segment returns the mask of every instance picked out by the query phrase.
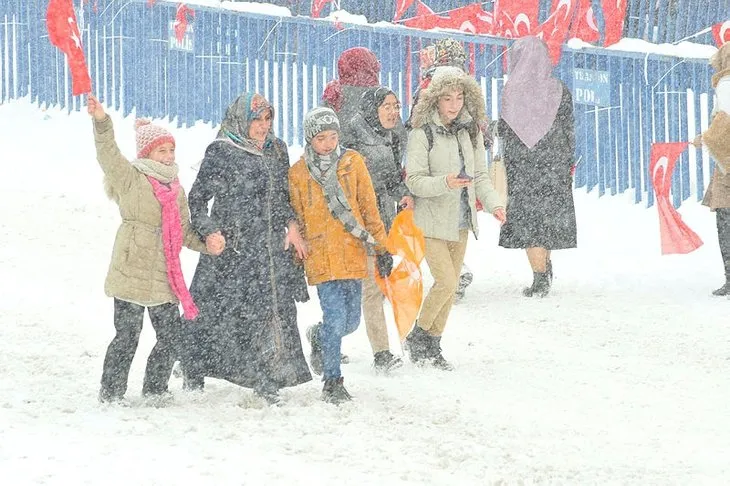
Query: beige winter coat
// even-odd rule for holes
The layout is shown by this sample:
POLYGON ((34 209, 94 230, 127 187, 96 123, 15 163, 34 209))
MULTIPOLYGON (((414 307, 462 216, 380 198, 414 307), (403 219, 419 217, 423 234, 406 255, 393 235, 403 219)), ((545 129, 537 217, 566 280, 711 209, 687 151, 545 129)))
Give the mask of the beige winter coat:
POLYGON ((711 63, 717 72, 712 79, 712 84, 715 90, 717 100, 712 119, 707 131, 702 134, 702 141, 714 159, 716 167, 702 203, 714 210, 720 208, 730 208, 730 44, 726 44, 711 58, 711 63))
POLYGON ((429 86, 421 92, 411 120, 414 127, 409 136, 407 149, 406 184, 415 199, 414 220, 427 237, 459 242, 461 189, 450 189, 446 182, 447 175, 459 173, 461 168, 459 145, 462 149, 466 174, 475 177, 468 189, 468 197, 471 216, 471 228, 478 237, 476 198, 481 201, 486 211, 491 212, 501 206, 499 196, 493 188, 486 165, 486 156, 483 137, 478 125, 486 119, 483 94, 476 81, 458 69, 441 71, 435 75, 429 86), (441 121, 437 109, 439 97, 454 88, 462 89, 465 95, 465 105, 456 123, 477 122, 472 131, 462 127, 455 135, 448 131, 441 121), (422 126, 431 121, 433 144, 430 152, 427 135, 422 126))
MULTIPOLYGON (((119 208, 122 222, 117 232, 112 254, 112 258, 105 283, 105 292, 108 296, 145 306, 151 306, 178 302, 168 283, 165 259, 162 246, 161 226, 162 222, 161 208, 145 175, 140 172, 121 154, 115 141, 112 120, 108 117, 103 120, 94 122, 94 130, 97 158, 119 208)), ((190 227, 190 216, 186 196, 181 188, 178 198, 184 237, 184 246, 199 252, 205 252, 205 245, 190 227)))

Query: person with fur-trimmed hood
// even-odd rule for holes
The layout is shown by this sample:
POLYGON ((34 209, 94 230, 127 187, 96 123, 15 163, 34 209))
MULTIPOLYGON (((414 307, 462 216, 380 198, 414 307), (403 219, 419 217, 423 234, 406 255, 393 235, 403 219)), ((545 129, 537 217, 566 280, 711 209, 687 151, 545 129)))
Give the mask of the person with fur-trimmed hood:
POLYGON ((725 44, 713 56, 709 61, 716 72, 712 78, 712 84, 715 90, 717 100, 708 130, 696 138, 694 143, 697 148, 703 145, 708 149, 715 162, 715 168, 709 185, 702 203, 716 213, 716 223, 721 254, 724 266, 725 282, 723 286, 713 291, 713 295, 720 296, 730 296, 730 44, 725 44))
MULTIPOLYGON (((420 92, 429 85, 434 74, 441 69, 456 68, 466 72, 467 55, 462 44, 454 39, 448 38, 437 40, 433 45, 423 48, 420 55, 422 72, 421 81, 414 94, 410 112, 412 118, 413 110, 418 101, 420 92)), ((461 270, 455 298, 456 303, 464 297, 466 289, 473 280, 473 274, 468 266, 464 263, 461 270)), ((487 129, 488 121, 486 117, 480 128, 485 139, 485 148, 491 147, 491 132, 487 129)), ((477 199, 477 208, 481 210, 481 203, 477 199)), ((405 126, 411 127, 410 117, 405 126)))
POLYGON ((415 198, 415 221, 426 237, 425 257, 434 279, 434 284, 425 299, 417 323, 406 339, 411 359, 415 362, 429 362, 435 367, 446 370, 454 369, 442 356, 441 340, 452 305, 467 244, 469 229, 477 236, 478 230, 476 200, 480 198, 486 210, 503 224, 505 220, 505 209, 499 206, 499 197, 492 185, 487 170, 483 136, 479 126, 486 118, 484 97, 476 80, 457 68, 443 68, 435 73, 428 87, 423 90, 413 112, 411 133, 408 141, 405 183, 415 198))

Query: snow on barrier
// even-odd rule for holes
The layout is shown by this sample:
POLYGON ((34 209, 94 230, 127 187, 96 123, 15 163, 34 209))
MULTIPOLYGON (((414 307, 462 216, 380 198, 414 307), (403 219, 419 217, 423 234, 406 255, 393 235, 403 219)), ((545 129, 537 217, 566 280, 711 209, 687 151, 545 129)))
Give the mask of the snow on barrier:
MULTIPOLYGON (((218 125, 228 104, 242 91, 259 91, 270 100, 276 109, 275 132, 289 144, 302 144, 301 120, 305 111, 318 104, 325 84, 335 77, 336 59, 343 50, 355 46, 367 46, 380 57, 383 83, 391 87, 403 101, 404 117, 419 76, 418 62, 420 49, 443 37, 453 37, 465 43, 471 56, 470 65, 484 89, 489 116, 497 118, 509 40, 456 33, 425 32, 392 25, 350 24, 285 15, 280 8, 278 16, 189 4, 195 11, 181 40, 175 34, 174 23, 177 4, 160 0, 149 8, 147 0, 93 0, 74 2, 94 89, 103 102, 127 115, 168 118, 184 126, 201 121, 218 125)), ((654 203, 648 168, 651 142, 691 140, 707 124, 712 104, 708 58, 714 48, 707 46, 652 46, 645 42, 626 39, 609 50, 573 42, 565 46, 557 72, 574 94, 577 137, 575 187, 604 194, 619 194, 632 191, 634 202, 654 203)), ((83 100, 71 96, 69 71, 61 53, 49 43, 45 23, 46 0, 3 0, 0 4, 0 101, 29 96, 34 103, 80 110, 83 100)), ((691 197, 701 200, 713 165, 704 151, 692 149, 681 156, 674 173, 671 194, 675 207, 691 197)))

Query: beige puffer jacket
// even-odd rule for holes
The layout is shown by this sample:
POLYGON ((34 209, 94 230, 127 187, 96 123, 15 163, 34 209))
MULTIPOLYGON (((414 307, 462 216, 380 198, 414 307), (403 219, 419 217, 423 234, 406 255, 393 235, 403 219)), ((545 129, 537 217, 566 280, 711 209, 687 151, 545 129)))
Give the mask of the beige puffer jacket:
MULTIPOLYGON (((165 258, 162 245, 161 227, 162 223, 161 207, 146 176, 132 166, 121 153, 116 143, 111 119, 108 117, 101 121, 94 121, 94 130, 97 158, 118 204, 122 222, 117 232, 105 285, 105 292, 108 296, 145 306, 151 306, 178 302, 168 283, 165 258)), ((205 245, 190 227, 190 216, 186 196, 181 188, 178 197, 185 246, 195 251, 205 252, 205 245)))

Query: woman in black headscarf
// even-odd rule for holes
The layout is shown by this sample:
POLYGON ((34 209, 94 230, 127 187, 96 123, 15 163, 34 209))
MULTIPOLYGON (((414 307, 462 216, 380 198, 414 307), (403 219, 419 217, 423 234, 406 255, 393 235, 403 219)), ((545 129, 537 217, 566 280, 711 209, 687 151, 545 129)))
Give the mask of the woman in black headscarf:
POLYGON ((271 403, 278 401, 278 389, 312 380, 301 348, 295 301, 305 302, 308 296, 302 268, 296 265, 289 247, 293 245, 301 259, 307 254, 297 229, 295 216, 289 202, 288 183, 289 158, 286 145, 271 132, 273 108, 260 94, 241 95, 228 109, 217 139, 209 145, 196 180, 191 189, 189 200, 193 227, 208 241, 226 242, 221 256, 200 258, 190 290, 199 306, 200 317, 187 325, 183 364, 187 388, 202 389, 204 376, 220 378, 251 389, 271 403), (209 215, 208 204, 212 199, 213 203, 209 215))
MULTIPOLYGON (((407 208, 413 208, 413 199, 401 178, 401 162, 406 142, 400 134, 400 104, 395 94, 387 87, 380 86, 366 89, 361 96, 360 110, 344 127, 342 139, 343 147, 355 150, 363 155, 375 190, 379 212, 387 232, 395 219, 397 205, 407 208)), ((363 293, 362 304, 367 333, 374 353, 374 367, 379 371, 386 372, 401 365, 401 359, 393 355, 390 350, 383 306, 383 296, 375 281, 374 274, 374 256, 370 255, 368 264, 369 276, 363 283, 363 293)))

